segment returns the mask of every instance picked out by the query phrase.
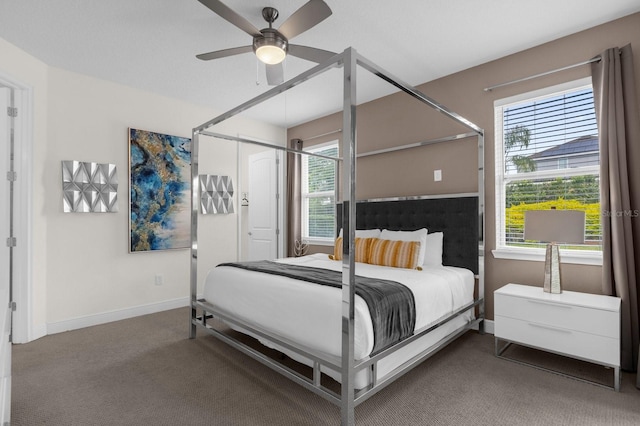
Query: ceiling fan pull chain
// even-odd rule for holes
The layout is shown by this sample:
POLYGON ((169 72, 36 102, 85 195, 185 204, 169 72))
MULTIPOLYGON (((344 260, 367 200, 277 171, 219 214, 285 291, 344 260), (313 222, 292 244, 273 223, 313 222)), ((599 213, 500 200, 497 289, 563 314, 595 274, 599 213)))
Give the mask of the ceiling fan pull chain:
POLYGON ((256 85, 258 86, 260 85, 259 76, 259 69, 260 61, 259 61, 256 56, 256 85))

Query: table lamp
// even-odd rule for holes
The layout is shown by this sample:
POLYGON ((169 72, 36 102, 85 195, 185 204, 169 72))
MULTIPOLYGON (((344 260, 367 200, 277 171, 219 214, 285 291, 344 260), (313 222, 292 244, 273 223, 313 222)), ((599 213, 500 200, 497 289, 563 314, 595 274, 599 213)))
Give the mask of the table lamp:
POLYGON ((533 240, 547 243, 545 261, 544 291, 551 293, 562 293, 560 270, 560 255, 557 243, 576 244, 583 244, 585 228, 585 211, 553 210, 533 210, 525 212, 524 235, 524 240, 533 240))

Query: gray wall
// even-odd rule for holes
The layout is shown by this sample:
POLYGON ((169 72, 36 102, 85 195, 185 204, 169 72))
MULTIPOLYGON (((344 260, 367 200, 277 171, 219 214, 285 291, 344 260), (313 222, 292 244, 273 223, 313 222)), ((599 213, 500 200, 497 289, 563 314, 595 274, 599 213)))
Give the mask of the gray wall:
MULTIPOLYGON (((544 265, 540 262, 495 259, 490 252, 495 248, 494 129, 494 100, 590 76, 589 66, 581 67, 488 92, 482 91, 485 87, 551 70, 587 60, 601 53, 605 49, 630 43, 635 51, 636 82, 640 82, 640 13, 627 17, 430 82, 418 87, 424 93, 485 129, 486 250, 485 269, 488 318, 493 318, 493 291, 510 282, 541 286, 544 265)), ((362 159, 357 162, 357 199, 477 191, 476 142, 473 138, 454 142, 362 159), (443 181, 433 182, 433 169, 442 169, 443 181)), ((360 106, 357 110, 358 153, 417 142, 458 132, 461 128, 451 124, 442 115, 422 106, 404 94, 394 94, 360 106)), ((565 289, 595 293, 601 292, 601 267, 569 264, 564 264, 562 270, 565 289)), ((303 139, 341 128, 341 114, 335 114, 288 129, 288 139, 297 138, 303 139)), ((315 139, 313 143, 321 143, 324 139, 315 139)))

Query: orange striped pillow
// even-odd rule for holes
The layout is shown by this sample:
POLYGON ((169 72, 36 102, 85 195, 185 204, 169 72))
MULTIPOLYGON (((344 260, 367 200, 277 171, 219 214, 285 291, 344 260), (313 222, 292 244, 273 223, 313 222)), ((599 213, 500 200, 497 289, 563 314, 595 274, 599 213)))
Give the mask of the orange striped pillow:
POLYGON ((420 242, 416 241, 399 241, 379 239, 374 239, 371 245, 368 263, 376 265, 395 267, 399 268, 416 269, 418 266, 418 260, 420 248, 420 242))
MULTIPOLYGON (((355 262, 368 263, 370 247, 372 243, 376 238, 355 238, 355 262)), ((332 259, 335 260, 343 260, 343 238, 339 236, 336 240, 334 247, 334 253, 332 259)))

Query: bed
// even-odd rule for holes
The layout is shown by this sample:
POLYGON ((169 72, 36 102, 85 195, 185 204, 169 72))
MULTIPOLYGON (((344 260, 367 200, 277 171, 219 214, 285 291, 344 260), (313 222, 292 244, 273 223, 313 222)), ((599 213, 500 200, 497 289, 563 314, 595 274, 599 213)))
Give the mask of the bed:
MULTIPOLYGON (((395 281, 407 286, 414 296, 415 310, 415 324, 411 335, 427 329, 455 312, 460 311, 460 315, 438 331, 377 363, 377 379, 382 380, 421 350, 438 342, 442 337, 471 323, 473 316, 475 281, 478 263, 477 224, 477 197, 446 198, 382 201, 357 204, 356 215, 372 229, 377 229, 378 224, 397 225, 388 234, 430 227, 427 259, 420 262, 420 270, 385 266, 356 262, 355 275, 395 281)), ((294 342, 306 351, 328 359, 338 359, 341 354, 341 289, 286 277, 243 269, 236 265, 223 265, 212 269, 207 276, 202 303, 210 306, 211 310, 240 320, 253 328, 260 328, 265 333, 294 342)), ((355 297, 355 334, 354 359, 360 362, 376 352, 372 317, 364 298, 355 297)), ((280 259, 275 263, 302 266, 337 272, 341 272, 342 264, 325 254, 316 254, 297 258, 280 259)), ((314 361, 236 325, 237 330, 253 336, 269 347, 279 350, 297 361, 312 366, 314 361)), ((356 375, 354 385, 357 390, 372 387, 370 371, 362 369, 356 375)), ((320 371, 340 382, 340 371, 321 363, 320 371)))
MULTIPOLYGON (((354 424, 354 408, 472 327, 483 331, 484 309, 484 286, 482 245, 484 216, 483 133, 478 127, 377 67, 350 48, 342 53, 248 102, 194 129, 192 143, 192 198, 191 299, 190 338, 196 338, 196 329, 204 330, 317 394, 340 406, 342 425, 354 424), (259 145, 264 143, 213 132, 210 128, 335 66, 343 66, 345 75, 343 120, 342 201, 337 207, 338 227, 344 230, 344 243, 340 261, 323 254, 277 260, 261 267, 269 269, 268 273, 235 263, 209 267, 203 295, 198 295, 197 233, 198 213, 198 147, 200 135, 259 145), (471 132, 417 144, 437 143, 469 137, 478 137, 478 193, 355 201, 355 72, 356 64, 468 128, 471 132), (409 270, 355 261, 357 237, 359 230, 379 229, 390 233, 423 230, 442 236, 440 261, 409 270), (401 313, 402 319, 413 314, 411 328, 395 340, 379 344, 381 327, 371 317, 377 310, 360 291, 360 280, 385 280, 408 289, 415 309, 412 314, 401 313), (214 318, 311 368, 310 377, 274 359, 215 326, 214 318), (301 269, 316 268, 338 278, 329 285, 318 285, 297 274, 301 269), (339 393, 324 384, 323 374, 341 383, 339 393), (295 271, 284 277, 273 273, 273 269, 282 267, 295 271)), ((285 148, 273 147, 296 154, 301 153, 285 148)), ((397 148, 410 150, 416 144, 397 148)))
MULTIPOLYGON (((217 312, 243 320, 254 328, 259 327, 272 334, 296 342, 307 350, 329 358, 339 358, 341 351, 340 302, 341 294, 339 289, 275 275, 267 275, 230 266, 219 266, 208 273, 203 302, 210 301, 212 308, 217 312)), ((356 275, 394 280, 408 286, 415 297, 415 330, 419 332, 459 309, 472 303, 474 290, 474 274, 467 269, 441 266, 426 267, 421 271, 358 263, 356 267, 356 275)), ((355 302, 355 359, 359 361, 374 353, 374 334, 372 318, 367 305, 362 297, 357 296, 355 302)), ((300 265, 336 271, 340 271, 341 263, 328 259, 327 254, 315 254, 299 258, 279 259, 277 263, 300 265)), ((382 379, 404 361, 411 358, 411 351, 406 350, 391 360, 387 359, 378 364, 378 378, 382 379)), ((279 350, 297 361, 312 366, 312 360, 296 354, 269 340, 256 337, 266 346, 279 350)), ((354 385, 357 390, 371 385, 366 371, 362 370, 356 376, 354 385)), ((467 311, 451 324, 452 329, 470 322, 473 313, 467 311)), ((322 365, 321 371, 339 382, 341 378, 340 371, 322 365)), ((440 340, 431 336, 431 345, 440 340)), ((250 335, 251 331, 236 329, 250 335)))

